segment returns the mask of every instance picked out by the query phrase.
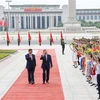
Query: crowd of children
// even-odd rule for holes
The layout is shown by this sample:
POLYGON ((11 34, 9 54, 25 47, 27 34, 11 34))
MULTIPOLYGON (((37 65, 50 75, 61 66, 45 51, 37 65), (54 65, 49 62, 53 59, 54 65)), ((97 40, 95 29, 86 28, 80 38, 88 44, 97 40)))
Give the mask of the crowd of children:
POLYGON ((76 68, 78 68, 79 65, 79 67, 82 72, 82 74, 86 76, 86 81, 92 86, 96 87, 97 91, 98 89, 99 98, 97 99, 100 99, 100 41, 97 39, 89 39, 84 38, 80 39, 73 39, 73 41, 70 45, 70 47, 73 53, 72 56, 73 66, 76 68))

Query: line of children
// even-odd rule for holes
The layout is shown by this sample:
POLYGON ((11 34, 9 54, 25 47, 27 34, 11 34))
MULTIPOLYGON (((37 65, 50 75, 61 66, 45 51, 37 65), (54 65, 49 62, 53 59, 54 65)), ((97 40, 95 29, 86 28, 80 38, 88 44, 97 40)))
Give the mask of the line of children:
POLYGON ((72 58, 74 65, 74 66, 76 69, 79 65, 79 67, 82 72, 82 74, 86 76, 86 81, 90 84, 91 84, 90 86, 98 87, 95 89, 97 89, 99 93, 97 94, 99 94, 99 98, 97 99, 100 99, 100 44, 99 40, 95 39, 87 39, 83 38, 81 39, 73 39, 73 41, 70 45, 70 47, 73 52, 72 58))

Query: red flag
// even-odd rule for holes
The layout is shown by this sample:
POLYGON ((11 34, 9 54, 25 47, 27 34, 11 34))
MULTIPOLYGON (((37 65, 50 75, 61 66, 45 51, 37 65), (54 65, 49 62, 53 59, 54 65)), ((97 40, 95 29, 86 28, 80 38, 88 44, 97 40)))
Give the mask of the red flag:
POLYGON ((42 42, 42 40, 40 32, 39 33, 39 40, 38 41, 40 45, 42 42))
POLYGON ((61 36, 61 40, 64 39, 63 36, 62 31, 60 34, 61 36))
POLYGON ((51 31, 50 33, 50 39, 53 44, 54 42, 54 41, 51 31))
POLYGON ((5 20, 0 20, 0 26, 8 27, 7 26, 7 24, 5 20))
POLYGON ((10 40, 8 32, 7 31, 6 36, 7 40, 10 45, 10 40))
POLYGON ((31 40, 32 39, 29 31, 28 33, 28 39, 31 40))
POLYGON ((5 20, 4 22, 4 26, 7 27, 7 24, 5 20))
POLYGON ((18 41, 21 42, 20 33, 18 31, 18 41))

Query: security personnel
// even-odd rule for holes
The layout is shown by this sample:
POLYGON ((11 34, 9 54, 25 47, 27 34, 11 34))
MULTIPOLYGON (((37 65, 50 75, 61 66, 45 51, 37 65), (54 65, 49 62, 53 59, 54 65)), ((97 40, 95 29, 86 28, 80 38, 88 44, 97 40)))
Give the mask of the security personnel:
POLYGON ((62 41, 63 39, 60 40, 61 45, 62 45, 62 41))
POLYGON ((62 47, 62 54, 64 55, 65 46, 66 42, 65 44, 64 40, 63 38, 61 43, 62 47))
POLYGON ((9 41, 7 39, 7 46, 9 46, 9 41))
POLYGON ((52 46, 52 40, 50 38, 50 46, 52 46))
POLYGON ((20 46, 20 39, 18 39, 18 46, 20 46))

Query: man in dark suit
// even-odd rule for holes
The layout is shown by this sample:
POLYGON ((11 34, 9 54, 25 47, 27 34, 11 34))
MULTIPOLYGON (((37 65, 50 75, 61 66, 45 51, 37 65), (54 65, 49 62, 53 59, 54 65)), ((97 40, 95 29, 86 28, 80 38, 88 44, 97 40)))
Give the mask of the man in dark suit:
POLYGON ((34 84, 35 83, 34 76, 35 69, 36 65, 36 61, 35 56, 36 55, 32 54, 32 49, 29 49, 28 51, 29 53, 25 55, 26 61, 27 59, 26 68, 28 72, 28 80, 29 84, 34 84))
POLYGON ((62 47, 62 54, 64 55, 65 46, 66 42, 65 44, 64 40, 63 38, 61 43, 62 47))
POLYGON ((41 66, 43 70, 43 77, 42 75, 43 79, 43 84, 45 84, 45 82, 49 83, 49 80, 50 68, 53 67, 52 62, 51 54, 50 56, 47 52, 47 50, 43 50, 43 55, 41 55, 40 60, 42 60, 42 66, 41 66))

